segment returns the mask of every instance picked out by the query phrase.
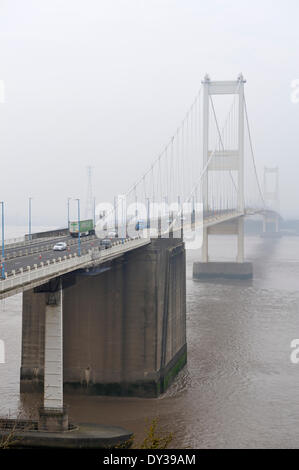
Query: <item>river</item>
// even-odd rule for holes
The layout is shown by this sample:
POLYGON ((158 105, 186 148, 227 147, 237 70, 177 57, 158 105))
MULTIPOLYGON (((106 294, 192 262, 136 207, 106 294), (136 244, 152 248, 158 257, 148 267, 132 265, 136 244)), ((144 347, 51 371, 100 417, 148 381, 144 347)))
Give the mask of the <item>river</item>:
MULTIPOLYGON (((158 415, 161 424, 175 433, 171 447, 190 448, 299 448, 299 366, 291 363, 291 341, 299 337, 299 237, 287 237, 277 240, 267 240, 251 236, 246 238, 246 257, 254 263, 254 280, 243 282, 232 281, 203 283, 192 279, 192 263, 200 258, 197 251, 187 252, 187 309, 188 365, 179 375, 166 394, 158 399, 148 399, 65 396, 65 402, 69 407, 71 419, 77 422, 92 422, 123 426, 135 433, 137 442, 141 440, 148 421, 158 415)), ((6 364, 0 364, 0 415, 16 415, 20 409, 31 410, 40 398, 33 395, 19 397, 19 376, 21 345, 21 296, 16 296, 0 302, 0 338, 6 342, 6 364)), ((230 237, 214 237, 210 246, 212 257, 216 259, 232 259, 236 242, 230 237)))

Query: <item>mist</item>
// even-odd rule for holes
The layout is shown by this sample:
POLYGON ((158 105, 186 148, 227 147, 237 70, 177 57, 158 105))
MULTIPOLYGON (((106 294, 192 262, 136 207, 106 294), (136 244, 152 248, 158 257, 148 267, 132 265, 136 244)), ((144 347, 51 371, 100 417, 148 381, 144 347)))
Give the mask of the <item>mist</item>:
MULTIPOLYGON (((247 2, 212 0, 206 2, 195 0, 84 0, 24 0, 0 0, 0 77, 5 87, 5 100, 0 105, 1 200, 6 202, 6 221, 11 224, 23 224, 27 222, 28 198, 32 197, 33 224, 66 225, 67 197, 80 198, 84 212, 87 190, 87 165, 93 166, 93 193, 98 202, 111 201, 114 195, 124 193, 154 160, 174 132, 194 98, 206 73, 214 80, 235 80, 241 71, 247 80, 246 95, 259 176, 262 182, 263 166, 280 166, 280 182, 281 210, 283 217, 299 218, 298 149, 299 105, 292 100, 292 82, 299 78, 298 54, 299 40, 298 28, 299 4, 294 0, 264 0, 247 2)), ((71 214, 76 214, 76 203, 71 202, 71 214)))

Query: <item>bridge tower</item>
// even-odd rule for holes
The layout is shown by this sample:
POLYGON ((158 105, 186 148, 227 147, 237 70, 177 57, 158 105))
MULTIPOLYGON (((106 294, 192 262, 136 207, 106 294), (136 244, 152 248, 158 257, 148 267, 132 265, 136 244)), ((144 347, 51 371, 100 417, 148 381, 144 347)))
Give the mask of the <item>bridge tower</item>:
POLYGON ((264 180, 263 184, 264 188, 264 198, 267 209, 263 217, 263 235, 266 236, 268 235, 273 236, 274 233, 278 235, 280 230, 279 229, 279 224, 280 218, 278 214, 280 209, 279 190, 279 168, 277 167, 272 168, 266 167, 264 169, 264 180), (272 182, 270 184, 270 178, 272 178, 272 182))
POLYGON ((244 90, 245 81, 241 73, 236 81, 211 81, 208 75, 205 76, 203 83, 203 169, 207 168, 203 177, 203 204, 204 212, 210 211, 209 190, 209 173, 217 171, 228 171, 237 173, 237 182, 236 186, 237 196, 237 203, 236 218, 232 220, 210 227, 203 228, 202 262, 194 264, 194 277, 199 278, 221 277, 238 278, 248 278, 252 277, 252 264, 244 262, 244 218, 245 212, 244 189, 244 117, 245 113, 244 90), (212 95, 238 95, 238 134, 236 148, 224 149, 215 151, 209 147, 210 137, 210 126, 209 122, 210 110, 210 103, 212 95), (233 234, 237 235, 238 243, 237 258, 235 263, 211 263, 209 260, 209 234, 233 234))

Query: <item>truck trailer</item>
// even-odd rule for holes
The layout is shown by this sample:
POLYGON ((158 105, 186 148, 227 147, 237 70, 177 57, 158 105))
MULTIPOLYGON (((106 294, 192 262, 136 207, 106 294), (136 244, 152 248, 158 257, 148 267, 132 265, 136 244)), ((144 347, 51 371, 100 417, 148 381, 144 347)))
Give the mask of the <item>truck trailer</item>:
MULTIPOLYGON (((95 234, 95 230, 94 223, 92 219, 87 219, 89 220, 84 220, 80 221, 80 236, 86 236, 95 234)), ((77 221, 71 221, 69 224, 69 232, 72 237, 78 237, 79 233, 79 222, 77 221)))

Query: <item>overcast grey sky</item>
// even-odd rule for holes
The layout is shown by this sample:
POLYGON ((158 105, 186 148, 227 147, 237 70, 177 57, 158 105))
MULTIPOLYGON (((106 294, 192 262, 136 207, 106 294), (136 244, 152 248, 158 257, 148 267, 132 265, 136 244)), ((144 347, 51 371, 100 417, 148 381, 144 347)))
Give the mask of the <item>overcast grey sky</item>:
POLYGON ((253 0, 249 2, 232 0, 17 0, 0 0, 0 77, 5 83, 6 102, 0 105, 1 198, 7 202, 7 216, 10 223, 26 222, 28 196, 32 196, 35 223, 63 224, 65 217, 67 196, 81 197, 83 204, 86 194, 86 165, 93 165, 96 200, 109 200, 114 194, 124 192, 149 165, 168 141, 191 103, 206 72, 215 80, 235 79, 241 70, 247 80, 246 93, 259 172, 266 165, 280 167, 281 189, 281 203, 284 214, 299 217, 299 135, 299 105, 291 102, 291 82, 299 77, 299 0, 253 0))

